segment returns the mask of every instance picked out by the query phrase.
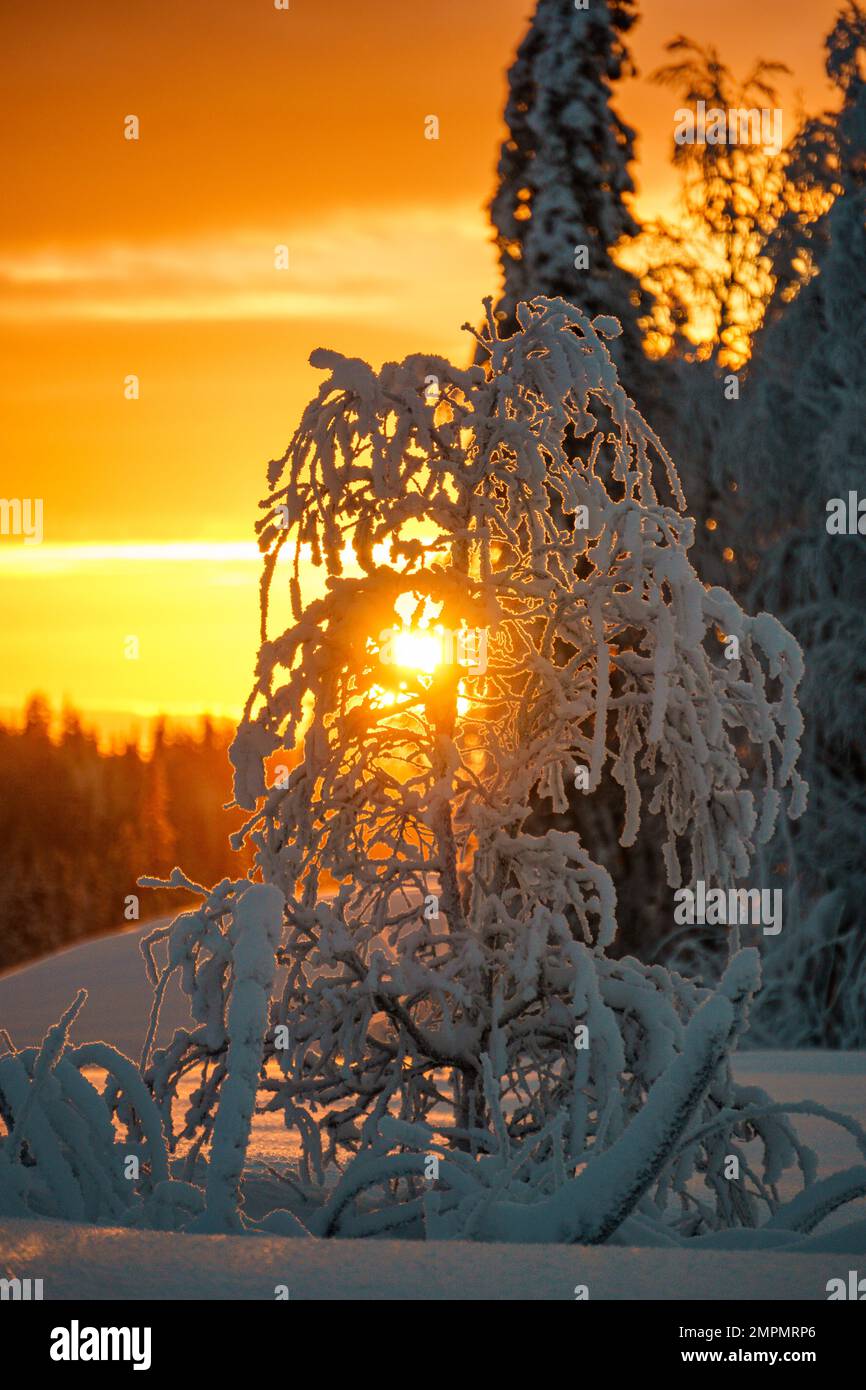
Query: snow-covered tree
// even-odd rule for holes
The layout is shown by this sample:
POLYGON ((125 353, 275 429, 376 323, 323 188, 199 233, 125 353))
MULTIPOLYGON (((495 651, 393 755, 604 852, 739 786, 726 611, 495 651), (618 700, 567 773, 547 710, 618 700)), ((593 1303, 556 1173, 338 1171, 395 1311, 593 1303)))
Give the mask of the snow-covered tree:
POLYGON ((504 283, 497 311, 507 332, 515 328, 516 303, 541 295, 564 298, 580 305, 591 317, 598 313, 617 315, 624 331, 613 352, 631 392, 644 405, 641 389, 646 372, 638 320, 648 307, 638 280, 613 260, 610 249, 639 231, 627 201, 634 188, 629 168, 633 158, 634 133, 612 107, 612 85, 633 70, 625 39, 636 19, 634 0, 598 0, 578 9, 571 0, 539 0, 509 75, 509 92, 505 113, 508 135, 500 151, 497 191, 490 207, 504 283))
MULTIPOLYGON (((657 221, 641 229, 638 241, 646 284, 653 294, 652 319, 656 343, 679 356, 704 360, 711 357, 723 366, 741 366, 748 354, 749 337, 761 320, 773 283, 764 248, 785 209, 785 150, 770 143, 771 130, 764 124, 761 130, 769 143, 732 139, 673 142, 673 162, 683 176, 680 212, 675 222, 657 221)), ((713 46, 705 47, 682 35, 666 45, 672 60, 652 73, 652 81, 678 92, 684 111, 696 112, 701 102, 707 113, 761 109, 779 110, 779 97, 774 84, 779 74, 789 71, 782 63, 758 60, 745 78, 738 82, 713 46)), ((773 134, 782 139, 781 125, 773 134)))
POLYGON ((829 213, 835 199, 850 188, 852 179, 862 175, 862 117, 857 114, 864 74, 864 45, 866 41, 866 10, 859 0, 846 0, 826 41, 828 76, 838 92, 839 107, 805 121, 795 136, 786 157, 786 190, 784 210, 767 240, 765 251, 770 260, 776 287, 765 318, 767 325, 784 313, 804 283, 808 283, 828 249, 829 213))
MULTIPOLYGON (((797 773, 799 649, 770 616, 748 619, 722 590, 706 590, 686 558, 692 535, 673 462, 620 386, 605 341, 619 326, 559 300, 518 307, 518 331, 501 339, 492 312, 478 342, 486 364, 461 371, 439 357, 414 357, 374 372, 362 362, 319 351, 310 360, 330 372, 283 457, 272 463, 264 519, 263 638, 255 684, 232 751, 237 801, 253 812, 244 833, 255 842, 257 869, 287 900, 286 987, 272 1014, 264 1092, 300 1134, 307 1177, 331 1162, 377 1154, 365 1181, 417 1174, 416 1160, 391 1156, 394 1119, 445 1137, 449 1153, 473 1155, 539 1141, 548 1181, 618 1141, 677 1052, 703 991, 666 972, 606 956, 616 929, 614 885, 575 833, 526 830, 539 797, 563 811, 569 784, 595 791, 607 770, 625 789, 624 845, 633 842, 641 819, 640 760, 651 782, 651 809, 666 826, 666 874, 730 884, 745 873, 756 842, 769 837, 784 796, 796 815, 802 795, 797 773), (418 659, 437 631, 481 635, 487 662, 418 659), (266 763, 303 739, 305 759, 286 777, 269 785, 266 763), (301 571, 307 555, 326 572, 324 596, 305 601, 301 571), (740 662, 720 659, 718 625, 741 639, 740 662), (752 748, 765 781, 756 802, 740 745, 752 748), (292 621, 271 627, 282 584, 290 593, 292 621)), ((716 1162, 699 1144, 676 1170, 688 1227, 705 1219, 684 1190, 688 1173, 716 1162)), ((711 1111, 737 1101, 713 1064, 711 1111)), ((719 1221, 731 1212, 729 1184, 712 1179, 719 1221)))
MULTIPOLYGON (((714 464, 719 438, 727 432, 740 390, 739 376, 775 285, 769 243, 792 204, 786 170, 789 154, 785 145, 731 139, 672 142, 672 161, 682 180, 676 218, 660 218, 643 226, 626 253, 652 298, 647 329, 648 349, 664 355, 667 390, 652 417, 678 460, 691 511, 697 520, 694 561, 706 582, 724 584, 742 601, 745 591, 732 519, 737 501, 731 479, 718 477, 714 464)), ((758 59, 743 79, 736 78, 713 45, 704 46, 681 34, 666 45, 670 60, 652 73, 651 80, 676 94, 675 131, 683 113, 712 112, 780 111, 775 82, 785 65, 758 59)), ((761 135, 784 137, 784 130, 764 122, 761 135)))
POLYGON ((847 534, 849 501, 864 495, 866 460, 863 426, 866 365, 866 84, 863 79, 866 15, 858 6, 846 6, 828 40, 828 72, 840 87, 841 109, 806 128, 793 171, 812 194, 823 190, 833 201, 816 224, 795 221, 785 229, 783 269, 799 263, 801 280, 789 275, 759 339, 740 403, 729 412, 729 430, 715 441, 714 461, 718 474, 736 481, 738 500, 736 546, 750 583, 750 599, 779 613, 806 651, 804 769, 810 785, 810 809, 798 827, 776 837, 764 858, 767 878, 783 873, 798 901, 800 927, 769 946, 766 965, 770 976, 758 1022, 762 1036, 800 1045, 816 1043, 853 1047, 866 1043, 866 951, 863 944, 862 905, 866 888, 866 756, 861 705, 866 669, 862 630, 866 591, 866 553, 862 534, 847 534))

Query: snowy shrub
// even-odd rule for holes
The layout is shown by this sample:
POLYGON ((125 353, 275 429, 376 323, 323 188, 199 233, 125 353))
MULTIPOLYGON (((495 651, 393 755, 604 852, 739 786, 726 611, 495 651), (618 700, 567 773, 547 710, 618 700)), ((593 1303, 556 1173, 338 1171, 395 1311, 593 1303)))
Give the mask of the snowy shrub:
MULTIPOLYGON (((246 1228, 241 1216, 240 1186, 258 1085, 284 903, 275 887, 243 881, 218 885, 197 912, 182 913, 169 927, 156 929, 142 942, 154 989, 154 1004, 140 1069, 114 1048, 102 1042, 71 1048, 67 1032, 87 996, 83 990, 40 1047, 17 1051, 9 1038, 0 1060, 0 1113, 8 1132, 0 1141, 0 1214, 53 1216, 165 1230, 238 1231, 246 1228), (183 1133, 196 1137, 182 1165, 193 1176, 202 1143, 211 1140, 204 1187, 170 1175, 169 1154, 177 1145, 171 1105, 182 1073, 202 1061, 202 1085, 194 1095, 183 1133), (165 987, 177 969, 182 970, 196 1029, 178 1031, 167 1049, 152 1049, 165 987), (93 1067, 107 1074, 102 1094, 81 1071, 93 1067), (169 960, 160 972, 153 957, 154 945, 166 940, 169 960), (175 1070, 174 1061, 182 1055, 185 1064, 175 1070)), ((165 886, 197 889, 178 870, 165 886)))
POLYGON ((121 1225, 160 1188, 173 1188, 159 1114, 138 1070, 125 1056, 103 1042, 69 1047, 68 1030, 87 997, 82 990, 55 1026, 49 1030, 41 1047, 16 1050, 8 1037, 0 1059, 0 1113, 8 1132, 0 1141, 0 1214, 8 1216, 52 1216, 81 1221, 109 1221, 121 1225), (91 1066, 106 1072, 105 1088, 101 1094, 82 1071, 91 1066))
MULTIPOLYGON (((190 1229, 205 1232, 243 1229, 239 1208, 241 1180, 258 1086, 284 908, 283 896, 273 885, 224 881, 208 894, 198 911, 183 913, 168 927, 155 929, 142 943, 150 977, 155 989, 154 1004, 141 1061, 142 1071, 158 1101, 165 1130, 173 1149, 177 1142, 173 1116, 178 1084, 186 1072, 200 1064, 202 1073, 180 1136, 194 1139, 184 1161, 185 1177, 193 1177, 201 1147, 210 1140, 205 1189, 205 1209, 190 1229), (179 969, 196 1028, 178 1030, 167 1048, 152 1050, 161 1004, 169 980, 179 969), (165 941, 169 959, 160 971, 152 948, 165 941)), ((165 885, 201 891, 177 871, 165 885)))

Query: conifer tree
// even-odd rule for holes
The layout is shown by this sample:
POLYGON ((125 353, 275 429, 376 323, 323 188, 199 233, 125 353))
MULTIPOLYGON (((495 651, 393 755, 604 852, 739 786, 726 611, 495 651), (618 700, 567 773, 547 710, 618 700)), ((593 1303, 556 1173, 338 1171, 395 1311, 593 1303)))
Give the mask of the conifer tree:
POLYGON ((822 192, 832 200, 829 209, 809 227, 794 215, 782 229, 776 249, 782 286, 758 340, 742 400, 729 418, 734 428, 716 443, 716 471, 736 480, 739 505, 735 543, 752 586, 748 601, 770 606, 796 635, 806 654, 804 770, 810 785, 809 810, 797 829, 786 827, 765 856, 765 873, 778 887, 781 871, 796 898, 797 927, 769 946, 768 983, 757 1024, 763 1035, 793 1045, 863 1046, 866 1041, 866 958, 860 925, 866 880, 866 748, 859 705, 866 677, 862 617, 866 602, 866 540, 847 529, 850 495, 866 496, 863 409, 866 387, 866 87, 861 73, 866 44, 866 14, 858 5, 846 5, 829 37, 827 71, 840 89, 841 109, 807 125, 794 153, 792 172, 803 191, 822 192))
POLYGON ((636 20, 634 0, 596 0, 587 8, 577 9, 572 0, 540 0, 509 74, 509 93, 505 114, 509 134, 500 151, 497 192, 490 206, 505 284, 496 310, 506 332, 514 330, 516 302, 540 295, 565 298, 592 315, 615 314, 624 331, 613 353, 638 401, 645 370, 638 319, 646 307, 639 281, 615 263, 609 252, 621 239, 634 237, 639 230, 626 201, 634 188, 629 168, 634 153, 634 132, 612 108, 612 84, 634 70, 624 39, 636 20))

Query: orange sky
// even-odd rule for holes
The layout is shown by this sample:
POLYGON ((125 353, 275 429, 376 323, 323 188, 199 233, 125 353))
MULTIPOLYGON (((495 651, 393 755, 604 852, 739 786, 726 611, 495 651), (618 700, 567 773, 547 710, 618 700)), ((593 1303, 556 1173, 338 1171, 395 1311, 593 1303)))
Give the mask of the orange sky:
MULTIPOLYGON (((281 451, 318 379, 305 359, 320 343, 379 361, 421 349, 463 353, 459 327, 498 281, 483 208, 492 191, 507 68, 525 25, 529 0, 441 0, 429 6, 398 0, 292 0, 287 13, 262 0, 152 0, 139 7, 107 0, 49 1, 0 16, 0 47, 6 56, 1 140, 7 202, 0 237, 0 415, 3 421, 2 497, 43 497, 45 541, 37 547, 0 535, 0 706, 16 706, 35 687, 91 710, 235 712, 248 686, 255 630, 257 561, 252 553, 199 544, 248 541, 268 458, 281 451), (133 112, 142 122, 139 142, 123 140, 123 118, 133 112), (440 118, 440 141, 423 139, 424 116, 440 118), (123 380, 137 373, 142 398, 124 400, 123 380), (187 549, 126 548, 142 542, 185 542, 187 549), (277 244, 289 247, 289 270, 273 269, 277 244), (137 661, 123 655, 129 634, 141 638, 137 661)), ((638 129, 638 211, 670 209, 677 185, 668 163, 675 99, 645 80, 675 33, 715 42, 738 72, 758 56, 786 60, 797 76, 784 88, 786 122, 793 124, 797 89, 811 110, 828 103, 821 43, 837 7, 833 0, 726 4, 722 33, 717 6, 648 0, 632 41, 642 76, 622 87, 619 108, 638 129)))

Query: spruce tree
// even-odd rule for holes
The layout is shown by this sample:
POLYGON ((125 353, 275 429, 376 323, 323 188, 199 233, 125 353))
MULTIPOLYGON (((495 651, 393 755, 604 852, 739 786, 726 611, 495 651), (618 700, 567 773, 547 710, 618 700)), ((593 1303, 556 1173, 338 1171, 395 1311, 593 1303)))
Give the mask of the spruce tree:
POLYGON ((509 75, 509 95, 504 116, 510 133, 503 144, 498 169, 498 188, 490 208, 505 284, 496 310, 505 331, 514 331, 516 302, 540 295, 569 299, 589 314, 614 314, 624 332, 613 352, 638 399, 645 369, 638 319, 647 306, 638 280, 615 264, 609 252, 621 239, 635 236, 639 230, 626 202, 634 187, 628 167, 633 159, 634 132, 611 107, 612 84, 633 70, 624 38, 636 20, 634 0, 594 0, 590 8, 577 9, 572 0, 540 0, 509 75))
MULTIPOLYGON (((497 191, 491 205, 504 282, 496 313, 504 332, 515 331, 515 303, 540 295, 558 297, 574 303, 590 316, 615 314, 623 333, 609 345, 628 392, 657 430, 669 414, 661 384, 669 372, 645 357, 640 323, 650 318, 651 304, 639 281, 612 258, 611 248, 640 234, 626 200, 634 188, 629 167, 634 157, 634 132, 612 107, 613 83, 634 71, 625 38, 637 19, 635 0, 593 0, 589 8, 579 10, 571 0, 539 0, 511 71, 505 117, 509 133, 501 148, 497 191)), ((582 798, 573 794, 568 811, 553 823, 595 837, 601 859, 614 878, 623 908, 621 942, 625 951, 637 948, 639 908, 653 912, 658 888, 659 838, 648 830, 627 855, 619 842, 625 811, 622 789, 607 780, 589 811, 582 798)), ((538 826, 551 823, 549 814, 539 807, 538 826)))

